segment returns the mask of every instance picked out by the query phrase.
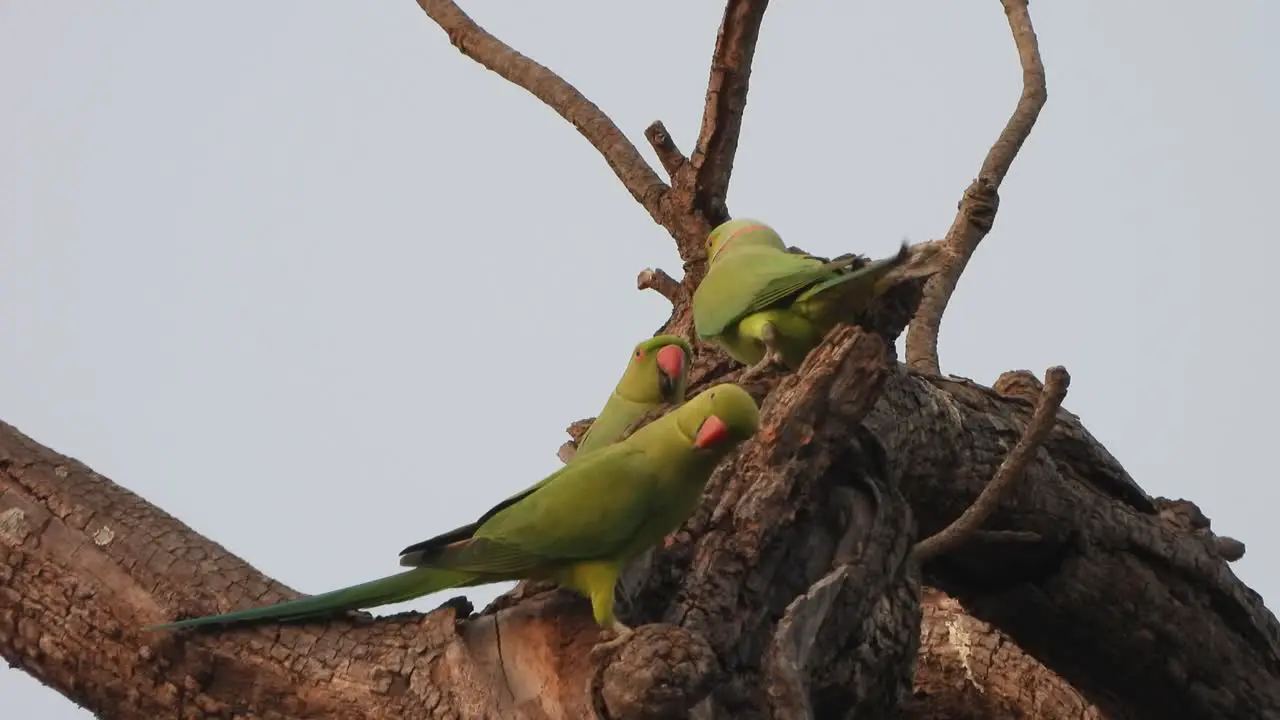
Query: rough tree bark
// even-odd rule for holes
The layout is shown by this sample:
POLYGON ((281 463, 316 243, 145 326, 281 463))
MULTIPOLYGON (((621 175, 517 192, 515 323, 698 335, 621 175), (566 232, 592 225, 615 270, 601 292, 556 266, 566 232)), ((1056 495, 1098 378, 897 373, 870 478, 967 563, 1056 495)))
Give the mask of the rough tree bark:
MULTIPOLYGON (((717 471, 696 516, 623 576, 619 609, 639 632, 612 656, 593 662, 588 653, 598 636, 585 601, 561 591, 524 584, 479 613, 457 598, 433 612, 206 634, 142 634, 138 627, 174 617, 225 611, 296 595, 107 478, 0 423, 0 654, 55 689, 104 718, 811 718, 1280 718, 1280 623, 1226 565, 1245 551, 1238 541, 1215 536, 1194 503, 1149 497, 1062 403, 1066 373, 1051 368, 1046 390, 1029 372, 1008 372, 989 388, 940 373, 936 346, 940 320, 967 261, 994 221, 1000 184, 1046 99, 1045 76, 1025 0, 1002 0, 1024 72, 1024 93, 941 242, 951 261, 940 275, 889 292, 859 327, 841 326, 792 375, 759 377, 751 390, 763 402, 762 431, 717 471), (895 360, 891 343, 911 321, 906 365, 895 360)), ((741 128, 755 43, 767 4, 764 0, 729 0, 714 51, 701 131, 688 158, 659 121, 645 130, 671 183, 664 182, 607 116, 563 79, 482 30, 450 0, 418 0, 458 49, 554 108, 596 147, 630 193, 675 240, 685 267, 681 282, 654 268, 641 272, 636 284, 661 292, 674 306, 666 331, 690 334, 689 294, 703 274, 702 240, 712 226, 730 216, 724 201, 741 128)), ((698 344, 694 389, 740 374, 720 353, 698 344)))

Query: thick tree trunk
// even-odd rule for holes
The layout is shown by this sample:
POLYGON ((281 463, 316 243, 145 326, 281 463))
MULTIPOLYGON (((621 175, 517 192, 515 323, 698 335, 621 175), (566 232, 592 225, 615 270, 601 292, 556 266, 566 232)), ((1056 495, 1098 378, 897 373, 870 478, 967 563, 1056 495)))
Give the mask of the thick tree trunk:
MULTIPOLYGON (((1247 718, 1280 717, 1280 626, 1258 596, 1233 576, 1218 540, 1207 530, 1172 521, 1068 411, 1060 411, 1057 426, 1015 492, 1003 502, 989 528, 1035 534, 1033 539, 981 539, 925 568, 929 581, 962 601, 969 611, 1003 630, 1023 649, 1062 675, 1112 717, 1247 718)), ((1018 435, 1031 406, 1016 396, 1023 376, 1006 374, 996 385, 1009 396, 966 381, 918 377, 902 371, 889 379, 884 398, 865 422, 894 460, 894 472, 917 515, 922 535, 929 534, 972 502, 1018 435)))
MULTIPOLYGON (((1095 713, 1065 690, 1041 691, 1010 683, 1011 673, 1033 661, 972 637, 994 637, 973 619, 937 619, 936 603, 924 627, 925 661, 915 669, 920 640, 919 580, 911 554, 912 512, 930 530, 972 502, 1028 416, 1028 403, 964 382, 917 377, 893 362, 880 336, 848 327, 833 334, 798 373, 782 378, 766 400, 761 434, 715 474, 701 511, 624 581, 623 616, 633 623, 655 622, 600 667, 588 655, 597 635, 584 602, 559 590, 497 603, 489 614, 469 617, 457 604, 426 615, 208 633, 146 634, 138 627, 180 615, 224 611, 293 595, 128 491, 6 428, 0 438, 0 548, 5 588, 0 595, 0 647, 8 660, 105 717, 580 717, 596 704, 602 717, 893 717, 915 682, 923 694, 905 707, 911 717, 937 717, 954 698, 936 688, 960 665, 993 708, 1042 702, 1095 713)), ((972 546, 927 568, 929 576, 1078 688, 1111 717, 1267 718, 1280 706, 1275 619, 1218 559, 1210 534, 1173 526, 1066 411, 1021 488, 1002 503, 992 528, 1035 532, 1037 538, 978 537, 972 546)), ((723 367, 713 354, 699 369, 704 384, 723 367)))

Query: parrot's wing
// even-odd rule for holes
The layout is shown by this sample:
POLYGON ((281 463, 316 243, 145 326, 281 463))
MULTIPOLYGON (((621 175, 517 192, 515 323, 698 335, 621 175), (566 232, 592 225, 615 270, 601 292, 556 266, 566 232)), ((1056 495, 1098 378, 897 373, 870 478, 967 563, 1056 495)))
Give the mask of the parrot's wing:
MULTIPOLYGON (((818 296, 831 289, 842 285, 855 287, 861 284, 867 284, 874 287, 891 272, 907 263, 910 258, 909 247, 904 241, 895 255, 887 258, 870 262, 855 270, 834 275, 810 287, 796 297, 798 303, 818 296)), ((867 291, 868 299, 876 293, 867 291)))
POLYGON ((517 575, 568 562, 616 556, 631 543, 658 499, 652 463, 641 449, 616 444, 597 451, 559 470, 528 494, 489 517, 468 540, 440 546, 423 558, 424 566, 468 572, 517 575))
POLYGON ((627 428, 646 413, 653 406, 632 401, 615 393, 611 394, 609 400, 578 443, 574 461, 594 450, 609 446, 618 440, 627 428))
POLYGON ((483 524, 498 513, 534 492, 557 476, 565 468, 561 468, 550 476, 506 499, 491 508, 475 521, 407 547, 400 552, 400 562, 402 566, 416 567, 425 564, 424 560, 446 546, 471 539, 483 524))
POLYGON ((731 324, 752 314, 769 308, 852 263, 855 258, 851 256, 824 263, 810 256, 777 251, 769 252, 745 252, 726 258, 721 265, 712 268, 695 292, 694 319, 698 334, 704 338, 719 335, 731 324))

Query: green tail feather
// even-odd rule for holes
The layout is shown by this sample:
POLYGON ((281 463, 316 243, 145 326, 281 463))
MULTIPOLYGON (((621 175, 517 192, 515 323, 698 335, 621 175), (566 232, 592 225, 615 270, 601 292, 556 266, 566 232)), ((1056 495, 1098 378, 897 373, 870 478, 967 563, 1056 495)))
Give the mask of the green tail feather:
POLYGON ((826 280, 811 287, 796 298, 796 305, 806 308, 806 313, 818 319, 835 320, 826 316, 833 314, 838 317, 845 315, 848 311, 861 312, 872 299, 889 287, 883 282, 891 273, 909 260, 908 246, 904 243, 897 254, 888 258, 873 261, 855 270, 841 272, 826 280))
POLYGON ((360 584, 286 602, 218 615, 183 620, 167 624, 148 626, 143 630, 164 630, 215 625, 233 625, 262 621, 292 621, 336 615, 344 611, 370 608, 401 602, 449 588, 474 586, 486 581, 471 574, 428 568, 416 568, 397 574, 360 584))
POLYGON ((834 287, 851 283, 861 284, 870 290, 891 271, 908 261, 910 257, 908 246, 903 242, 898 252, 894 256, 870 262, 855 270, 845 271, 813 286, 797 297, 797 301, 801 302, 819 296, 834 287))

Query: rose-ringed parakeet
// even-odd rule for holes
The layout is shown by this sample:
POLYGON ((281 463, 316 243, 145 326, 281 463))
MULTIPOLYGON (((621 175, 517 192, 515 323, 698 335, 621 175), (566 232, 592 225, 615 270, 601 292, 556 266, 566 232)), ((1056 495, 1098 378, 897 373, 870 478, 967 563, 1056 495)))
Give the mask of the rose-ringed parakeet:
POLYGON ((616 442, 624 431, 650 411, 667 404, 678 405, 684 402, 689 370, 692 362, 692 349, 682 337, 670 335, 660 335, 644 340, 635 346, 623 375, 612 392, 607 402, 585 434, 579 440, 573 459, 616 442))
POLYGON ((770 227, 755 220, 739 219, 720 224, 709 234, 706 244, 709 270, 693 295, 694 324, 699 337, 719 347, 740 363, 751 366, 738 382, 776 362, 794 370, 838 322, 853 320, 873 299, 903 279, 936 273, 934 245, 913 256, 905 242, 895 256, 867 263, 856 269, 849 269, 858 258, 852 254, 828 262, 799 252, 789 252, 779 235, 770 227))
POLYGON ((758 407, 749 394, 737 385, 721 384, 710 388, 625 439, 562 467, 542 482, 492 508, 476 522, 411 546, 401 552, 400 563, 414 569, 359 585, 273 605, 153 626, 160 629, 316 618, 403 601, 444 589, 523 579, 549 580, 589 597, 597 624, 622 636, 629 632, 613 615, 614 584, 626 564, 674 530, 691 515, 715 466, 734 448, 754 434, 758 425, 758 407))

